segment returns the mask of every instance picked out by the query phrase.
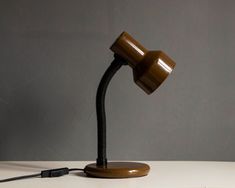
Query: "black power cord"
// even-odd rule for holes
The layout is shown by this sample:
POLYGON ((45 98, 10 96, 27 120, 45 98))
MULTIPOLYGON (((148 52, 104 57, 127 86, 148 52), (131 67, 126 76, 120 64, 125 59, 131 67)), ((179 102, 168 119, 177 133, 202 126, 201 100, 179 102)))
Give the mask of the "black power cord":
POLYGON ((69 174, 69 172, 74 171, 83 171, 84 173, 84 169, 78 168, 72 168, 70 169, 66 167, 64 168, 52 169, 40 171, 42 172, 40 173, 29 175, 14 177, 0 180, 0 183, 8 182, 12 181, 25 179, 37 177, 43 178, 50 177, 58 177, 69 174))

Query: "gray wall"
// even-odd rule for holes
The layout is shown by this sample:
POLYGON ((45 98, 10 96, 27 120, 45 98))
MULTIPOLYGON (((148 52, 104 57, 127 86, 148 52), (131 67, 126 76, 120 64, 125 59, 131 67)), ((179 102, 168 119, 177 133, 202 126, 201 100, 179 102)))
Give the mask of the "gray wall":
POLYGON ((235 160, 235 65, 234 61, 235 39, 235 1, 230 0, 173 0, 123 0, 75 1, 69 0, 59 1, 1 0, 0 6, 0 160, 96 160, 96 124, 95 101, 96 89, 101 77, 113 58, 109 47, 119 34, 124 30, 128 32, 150 49, 162 49, 178 63, 173 73, 167 80, 156 92, 149 96, 134 84, 131 69, 127 67, 123 67, 113 80, 107 93, 108 153, 109 159, 136 160, 235 160))

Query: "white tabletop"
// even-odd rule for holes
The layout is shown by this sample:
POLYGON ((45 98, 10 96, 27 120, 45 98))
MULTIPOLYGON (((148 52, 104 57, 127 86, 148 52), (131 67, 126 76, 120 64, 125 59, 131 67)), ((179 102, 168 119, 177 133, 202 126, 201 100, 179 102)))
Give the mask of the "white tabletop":
MULTIPOLYGON (((142 187, 149 188, 175 188, 173 187, 182 188, 235 188, 235 162, 204 162, 166 161, 149 161, 147 162, 151 168, 149 175, 141 178, 117 179, 107 179, 89 178, 80 173, 75 172, 58 178, 36 178, 14 181, 16 182, 0 183, 0 188, 12 188, 16 187, 19 188, 23 187, 42 188, 46 188, 50 187, 57 188, 64 187, 75 188, 104 188, 108 187, 117 188, 138 188, 142 187)), ((0 179, 16 176, 33 174, 45 169, 66 167, 73 168, 82 168, 91 162, 79 161, 76 162, 72 161, 54 162, 56 161, 30 162, 6 162, 2 161, 0 164, 0 179)))

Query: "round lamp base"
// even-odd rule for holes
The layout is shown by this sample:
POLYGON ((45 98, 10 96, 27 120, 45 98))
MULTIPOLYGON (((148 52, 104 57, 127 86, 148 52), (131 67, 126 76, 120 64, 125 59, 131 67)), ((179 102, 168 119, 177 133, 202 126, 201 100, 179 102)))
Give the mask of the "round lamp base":
POLYGON ((150 169, 150 168, 147 164, 134 162, 109 162, 108 161, 107 166, 103 167, 101 166, 97 166, 96 163, 89 164, 85 167, 84 172, 85 172, 87 176, 102 178, 124 178, 137 177, 146 176, 148 173, 150 169))

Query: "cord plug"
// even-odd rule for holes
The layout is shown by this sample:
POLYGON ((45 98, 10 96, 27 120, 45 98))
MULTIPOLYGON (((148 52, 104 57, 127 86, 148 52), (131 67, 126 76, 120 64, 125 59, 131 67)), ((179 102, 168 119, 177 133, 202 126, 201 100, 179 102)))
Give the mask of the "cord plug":
POLYGON ((62 168, 54 169, 45 170, 41 171, 41 173, 34 174, 28 175, 20 176, 4 179, 0 179, 0 183, 8 182, 12 181, 25 179, 30 178, 39 177, 43 178, 48 177, 58 177, 69 174, 70 171, 83 171, 84 173, 84 169, 80 168, 72 168, 70 169, 66 167, 62 168))
POLYGON ((57 168, 59 169, 55 169, 45 170, 41 171, 41 176, 42 178, 47 177, 59 177, 64 175, 69 174, 69 168, 57 168))

